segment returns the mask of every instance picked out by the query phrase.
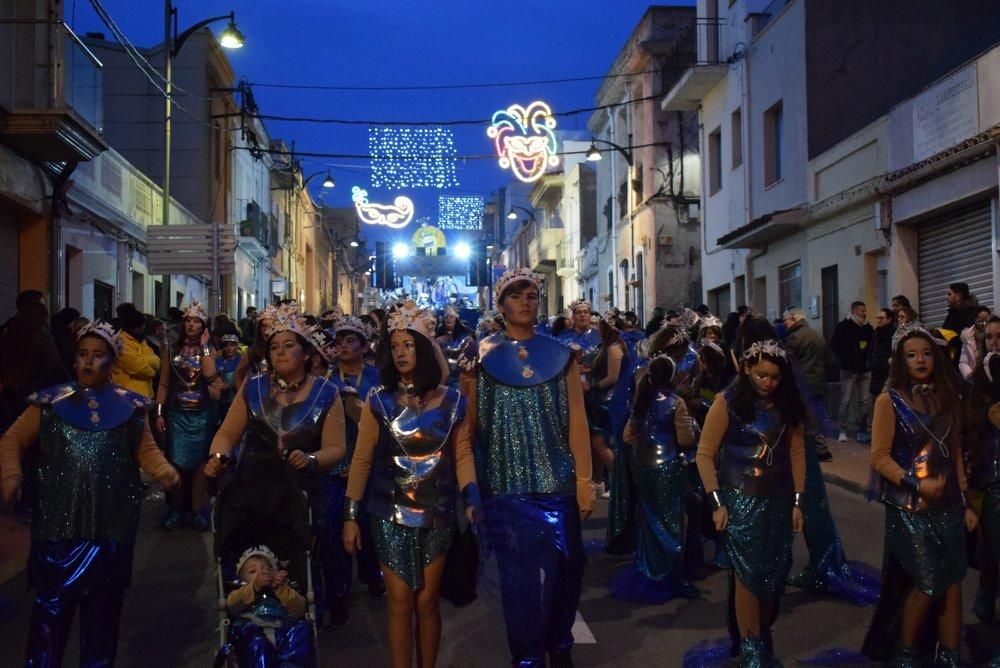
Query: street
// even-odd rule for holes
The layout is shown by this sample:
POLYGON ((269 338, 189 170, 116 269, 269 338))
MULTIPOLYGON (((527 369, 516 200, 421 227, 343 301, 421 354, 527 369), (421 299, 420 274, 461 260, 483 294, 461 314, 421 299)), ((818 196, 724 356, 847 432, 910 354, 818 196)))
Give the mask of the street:
MULTIPOLYGON (((184 530, 166 534, 155 527, 163 498, 153 489, 145 504, 136 553, 133 584, 127 595, 118 665, 152 667, 210 666, 218 643, 215 586, 210 535, 184 530)), ((627 559, 591 553, 604 532, 607 501, 599 501, 597 514, 585 524, 585 538, 590 554, 576 635, 575 662, 577 666, 681 666, 684 652, 699 641, 724 637, 725 578, 723 572, 707 571, 697 584, 704 594, 698 601, 672 600, 661 606, 647 606, 610 599, 606 582, 627 559)), ((774 628, 776 653, 787 666, 829 648, 857 650, 862 641, 872 612, 838 600, 789 590, 782 601, 780 617, 774 628)), ((442 600, 443 634, 439 666, 505 666, 508 660, 503 621, 495 585, 495 570, 491 561, 485 570, 478 600, 461 610, 442 600)), ((390 660, 385 631, 385 599, 371 599, 359 584, 355 584, 349 626, 338 630, 320 629, 321 665, 389 666, 390 660)), ((875 566, 880 565, 882 541, 882 509, 856 493, 828 484, 827 489, 848 557, 875 566)), ((18 608, 14 618, 0 625, 0 646, 5 648, 2 666, 18 666, 27 630, 31 598, 25 591, 26 578, 23 571, 0 588, 0 594, 12 598, 18 608)), ((975 571, 965 581, 965 622, 972 632, 988 632, 969 611, 975 590, 975 571)), ((794 570, 805 562, 804 540, 796 539, 794 570)), ((75 630, 64 664, 76 665, 75 630)))

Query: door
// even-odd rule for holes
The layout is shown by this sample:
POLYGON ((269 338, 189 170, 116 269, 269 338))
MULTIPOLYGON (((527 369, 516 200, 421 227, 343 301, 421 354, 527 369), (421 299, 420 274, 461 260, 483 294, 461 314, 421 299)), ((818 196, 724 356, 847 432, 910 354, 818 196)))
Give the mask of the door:
MULTIPOLYGON (((822 333, 824 338, 827 342, 831 341, 834 330, 839 321, 839 278, 837 265, 821 268, 821 295, 822 333)), ((825 364, 827 379, 832 382, 840 381, 838 367, 835 356, 828 344, 826 351, 826 359, 825 364)))
POLYGON ((114 287, 111 285, 102 281, 94 280, 93 292, 94 310, 94 318, 99 319, 110 320, 112 316, 112 312, 114 295, 114 287))

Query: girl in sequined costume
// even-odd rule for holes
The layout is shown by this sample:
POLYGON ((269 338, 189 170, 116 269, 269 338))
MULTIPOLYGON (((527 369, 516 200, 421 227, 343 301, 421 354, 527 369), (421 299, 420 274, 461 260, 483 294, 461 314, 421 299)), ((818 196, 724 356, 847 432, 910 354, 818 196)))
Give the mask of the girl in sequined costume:
POLYGON ((630 408, 635 361, 621 337, 622 320, 612 311, 607 311, 598 323, 602 343, 588 380, 584 380, 584 386, 592 444, 599 442, 594 451, 599 452, 610 447, 613 456, 608 469, 609 482, 611 486, 605 551, 612 554, 628 554, 635 548, 635 484, 628 464, 627 449, 621 437, 630 408), (614 461, 620 462, 622 466, 613 466, 614 461))
POLYGON ((461 321, 458 313, 454 307, 446 307, 442 320, 436 331, 436 340, 448 362, 450 373, 446 381, 449 386, 457 388, 460 376, 460 370, 458 366, 458 360, 471 334, 469 330, 461 321))
POLYGON ((802 496, 805 485, 803 426, 805 411, 784 352, 774 340, 752 344, 744 353, 736 381, 717 396, 707 415, 697 453, 697 466, 711 505, 716 529, 725 532, 726 551, 731 563, 730 578, 729 626, 735 655, 737 638, 742 667, 774 666, 770 627, 776 619, 780 590, 790 566, 793 533, 803 529, 802 496))
POLYGON ((885 506, 885 537, 882 592, 862 651, 874 659, 891 660, 893 666, 920 666, 936 653, 935 666, 958 666, 962 622, 961 584, 966 568, 965 531, 975 530, 977 518, 965 501, 966 480, 960 438, 960 405, 945 355, 928 332, 918 327, 900 327, 896 333, 887 390, 875 400, 871 462, 876 478, 878 498, 885 506))
POLYGON ((209 342, 208 315, 197 300, 184 313, 181 341, 165 347, 156 399, 156 430, 166 435, 165 455, 181 475, 182 485, 178 491, 168 497, 169 509, 161 520, 161 526, 169 530, 178 528, 185 515, 190 511, 195 528, 204 532, 210 527, 209 508, 206 501, 206 484, 202 469, 214 431, 218 424, 218 402, 223 386, 215 368, 215 351, 209 342))
POLYGON ((245 356, 239 352, 239 339, 234 327, 218 334, 221 348, 215 359, 216 369, 223 384, 219 402, 219 409, 220 419, 224 420, 233 401, 238 388, 235 377, 235 372, 245 356))
POLYGON ((463 364, 462 391, 468 399, 476 428, 478 477, 484 497, 480 536, 487 552, 495 552, 500 576, 500 589, 512 665, 527 668, 548 666, 555 668, 571 666, 572 628, 580 598, 585 560, 580 523, 592 513, 596 501, 592 479, 590 447, 578 361, 569 347, 547 336, 533 332, 539 306, 540 278, 527 268, 506 272, 495 284, 496 301, 503 313, 507 331, 489 336, 467 351, 463 364))
POLYGON ((680 562, 685 531, 684 496, 686 464, 680 452, 696 444, 694 427, 683 401, 673 393, 673 376, 677 365, 667 355, 661 355, 651 361, 647 372, 638 386, 630 418, 625 428, 623 438, 631 447, 637 502, 637 536, 634 562, 616 575, 611 586, 612 595, 658 604, 675 596, 692 596, 698 594, 685 580, 680 562))
POLYGON ((1000 317, 993 316, 987 323, 985 329, 985 356, 976 366, 972 376, 968 430, 972 435, 969 457, 971 486, 980 500, 978 550, 980 579, 973 610, 979 619, 988 623, 994 621, 1000 551, 1000 317))
POLYGON ((361 414, 357 445, 349 472, 342 539, 346 550, 354 555, 364 544, 358 521, 370 477, 372 486, 365 503, 388 594, 389 641, 394 667, 412 666, 415 641, 418 666, 435 666, 442 631, 438 601, 446 554, 456 532, 456 505, 460 489, 469 522, 480 501, 472 452, 472 433, 465 400, 457 390, 441 385, 445 379, 433 345, 434 318, 419 309, 406 307, 389 313, 387 336, 381 338, 377 355, 382 386, 370 392, 361 414))
POLYGON ((34 511, 28 572, 30 586, 37 591, 29 632, 26 663, 32 666, 60 666, 76 608, 80 610, 80 661, 83 666, 113 666, 124 594, 130 583, 134 545, 143 491, 139 467, 171 489, 179 483, 178 475, 156 446, 145 419, 151 400, 113 384, 110 379, 113 362, 123 346, 111 324, 99 321, 80 330, 75 359, 77 381, 49 387, 29 396, 30 406, 0 440, 0 482, 5 502, 18 496, 22 482, 21 457, 26 447, 39 439, 41 455, 38 472, 39 495, 34 511))

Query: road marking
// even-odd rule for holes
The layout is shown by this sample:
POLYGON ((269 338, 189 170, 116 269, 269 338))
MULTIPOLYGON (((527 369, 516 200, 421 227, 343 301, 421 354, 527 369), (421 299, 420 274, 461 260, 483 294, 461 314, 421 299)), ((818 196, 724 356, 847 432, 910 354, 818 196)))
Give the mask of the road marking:
POLYGON ((575 644, 596 644, 597 640, 583 618, 579 611, 577 611, 575 620, 572 629, 572 633, 575 644))

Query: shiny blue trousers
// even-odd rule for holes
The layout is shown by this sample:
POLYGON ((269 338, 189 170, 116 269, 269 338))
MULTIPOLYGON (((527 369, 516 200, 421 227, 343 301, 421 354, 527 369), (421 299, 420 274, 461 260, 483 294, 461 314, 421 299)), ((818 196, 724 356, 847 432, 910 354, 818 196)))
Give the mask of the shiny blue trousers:
POLYGON ((31 616, 25 666, 47 668, 61 666, 64 652, 77 607, 80 611, 80 665, 89 668, 114 666, 119 636, 119 623, 125 591, 130 582, 133 554, 133 545, 114 541, 75 541, 32 541, 29 561, 29 582, 37 592, 31 616))
MULTIPOLYGON (((346 478, 334 476, 328 486, 328 504, 326 514, 326 526, 320 533, 320 540, 318 554, 323 576, 321 601, 328 606, 332 606, 335 599, 346 596, 350 590, 352 571, 352 556, 344 550, 342 537, 343 525, 343 511, 347 482, 346 478)), ((383 579, 367 513, 363 511, 359 515, 358 522, 361 532, 362 549, 357 553, 357 568, 359 580, 366 585, 379 584, 383 579)))
POLYGON ((580 599, 585 562, 580 512, 574 495, 535 495, 525 494, 494 498, 483 502, 482 532, 486 549, 496 553, 500 579, 501 595, 512 665, 525 668, 545 667, 545 654, 569 653, 573 644, 572 628, 580 599))
POLYGON ((312 656, 312 637, 310 625, 307 621, 301 621, 275 629, 275 642, 271 642, 260 627, 253 623, 245 620, 240 620, 233 623, 228 636, 230 648, 222 648, 227 655, 230 651, 236 653, 240 668, 283 668, 304 667, 310 664, 312 656))

